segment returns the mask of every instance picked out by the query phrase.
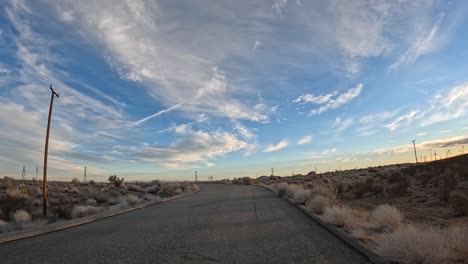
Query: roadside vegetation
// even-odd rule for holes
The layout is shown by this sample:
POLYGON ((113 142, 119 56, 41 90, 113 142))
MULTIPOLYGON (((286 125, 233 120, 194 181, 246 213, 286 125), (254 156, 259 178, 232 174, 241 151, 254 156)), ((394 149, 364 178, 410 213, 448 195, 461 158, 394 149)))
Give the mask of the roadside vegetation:
POLYGON ((279 196, 300 205, 324 221, 340 228, 346 233, 388 261, 400 263, 422 263, 426 264, 445 263, 468 263, 468 154, 450 159, 415 165, 406 164, 347 171, 339 171, 321 174, 301 175, 256 181, 273 191, 279 196))
POLYGON ((164 198, 170 197, 179 194, 194 191, 197 187, 189 182, 161 182, 157 181, 133 183, 124 182, 124 179, 114 175, 109 177, 108 182, 97 182, 91 181, 84 183, 75 178, 70 182, 49 182, 48 213, 44 218, 42 211, 42 181, 22 181, 7 177, 0 179, 0 233, 23 229, 86 216, 103 212, 127 208, 143 203, 157 202, 164 198))

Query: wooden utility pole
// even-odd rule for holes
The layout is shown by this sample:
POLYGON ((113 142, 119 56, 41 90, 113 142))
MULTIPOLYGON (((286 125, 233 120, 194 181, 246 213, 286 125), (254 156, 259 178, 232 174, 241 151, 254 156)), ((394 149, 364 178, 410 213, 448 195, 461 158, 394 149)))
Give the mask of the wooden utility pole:
POLYGON ((415 141, 417 140, 412 140, 414 148, 415 157, 416 161, 416 163, 418 163, 417 156, 416 148, 415 145, 415 141))
POLYGON ((47 170, 48 150, 50 127, 51 119, 53 106, 53 102, 55 95, 58 99, 59 95, 59 94, 54 91, 52 87, 50 84, 51 96, 49 112, 47 127, 46 137, 45 144, 44 163, 43 174, 43 215, 46 216, 47 212, 47 170))

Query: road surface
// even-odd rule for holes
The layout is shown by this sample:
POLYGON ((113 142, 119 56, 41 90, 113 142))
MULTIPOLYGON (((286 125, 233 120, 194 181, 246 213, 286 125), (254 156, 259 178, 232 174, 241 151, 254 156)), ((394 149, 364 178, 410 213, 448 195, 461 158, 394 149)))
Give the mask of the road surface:
POLYGON ((259 187, 232 185, 204 184, 202 191, 176 200, 61 231, 7 243, 0 245, 0 263, 61 263, 240 263, 340 263, 353 264, 370 262, 286 201, 275 196, 269 191, 259 187))

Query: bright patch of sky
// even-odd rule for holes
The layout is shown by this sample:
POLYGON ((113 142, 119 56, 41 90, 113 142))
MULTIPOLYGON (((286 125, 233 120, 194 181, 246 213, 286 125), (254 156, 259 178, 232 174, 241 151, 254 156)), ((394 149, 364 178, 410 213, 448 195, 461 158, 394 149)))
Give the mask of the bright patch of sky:
POLYGON ((49 83, 61 94, 55 102, 50 145, 50 174, 53 179, 68 179, 81 175, 85 165, 88 169, 88 178, 102 180, 114 173, 134 180, 154 179, 181 180, 192 179, 193 171, 197 170, 201 178, 211 176, 215 178, 268 175, 272 166, 277 174, 306 173, 317 168, 321 171, 412 161, 411 140, 416 139, 420 153, 428 159, 430 151, 444 155, 460 153, 468 140, 466 125, 468 121, 468 50, 468 4, 464 1, 370 1, 362 0, 304 1, 272 0, 223 2, 219 1, 33 1, 11 0, 0 3, 0 174, 19 177, 23 166, 27 167, 27 177, 35 176, 36 167, 42 164, 45 130, 50 95, 49 83))

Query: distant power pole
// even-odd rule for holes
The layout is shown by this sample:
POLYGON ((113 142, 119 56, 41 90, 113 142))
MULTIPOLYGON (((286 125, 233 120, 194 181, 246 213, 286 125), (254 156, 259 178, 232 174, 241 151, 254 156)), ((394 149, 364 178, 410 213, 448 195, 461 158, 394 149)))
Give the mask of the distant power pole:
POLYGON ((22 174, 22 180, 25 180, 26 175, 25 166, 23 166, 22 172, 21 176, 22 174))
POLYGON ((412 140, 414 148, 415 157, 416 163, 418 163, 417 156, 416 148, 415 145, 415 141, 417 140, 412 140))
POLYGON ((54 91, 52 87, 50 84, 51 96, 49 112, 47 127, 46 137, 45 144, 44 160, 43 177, 43 212, 44 216, 46 216, 47 210, 47 168, 48 148, 49 141, 50 127, 51 119, 53 106, 53 102, 55 95, 58 99, 59 95, 59 94, 54 91))
POLYGON ((36 175, 35 180, 39 179, 38 178, 38 166, 36 166, 36 175))
POLYGON ((84 170, 83 182, 85 182, 86 184, 87 180, 87 168, 85 165, 84 170))
POLYGON ((462 156, 464 153, 464 145, 461 145, 462 151, 462 156))
POLYGON ((437 160, 437 153, 435 151, 434 156, 435 160, 437 160))
POLYGON ((198 179, 197 178, 197 171, 195 171, 195 181, 196 183, 198 179))
POLYGON ((274 170, 275 169, 271 168, 271 176, 274 176, 274 170))
POLYGON ((430 149, 430 156, 431 162, 433 160, 432 155, 432 149, 430 149))

